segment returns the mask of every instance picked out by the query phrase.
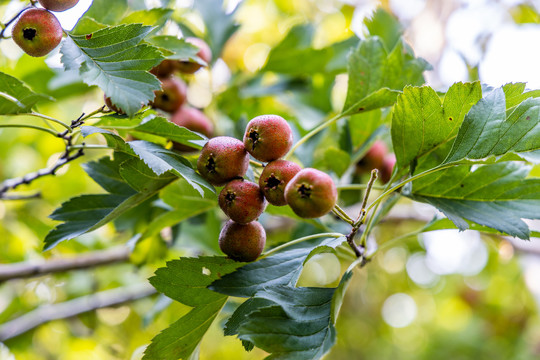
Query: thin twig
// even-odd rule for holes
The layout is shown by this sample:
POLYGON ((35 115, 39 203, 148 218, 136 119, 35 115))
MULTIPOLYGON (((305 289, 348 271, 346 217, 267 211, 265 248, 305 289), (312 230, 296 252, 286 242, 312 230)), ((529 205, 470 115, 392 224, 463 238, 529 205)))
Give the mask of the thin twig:
POLYGON ((373 185, 378 176, 378 170, 374 168, 371 172, 370 180, 368 182, 362 203, 361 208, 361 210, 355 222, 355 225, 360 225, 363 221, 366 214, 366 208, 368 199, 370 194, 373 187, 373 185))
POLYGON ((155 289, 147 283, 133 285, 104 291, 56 304, 46 305, 40 307, 12 320, 0 325, 0 341, 4 341, 22 334, 42 324, 55 320, 69 318, 87 312, 101 308, 113 306, 147 297, 156 293, 155 289))
POLYGON ((0 283, 7 280, 40 276, 48 274, 73 270, 89 268, 104 265, 128 261, 130 253, 127 247, 122 246, 105 250, 95 251, 74 257, 64 258, 60 258, 38 262, 23 262, 11 264, 4 264, 0 265, 0 283))

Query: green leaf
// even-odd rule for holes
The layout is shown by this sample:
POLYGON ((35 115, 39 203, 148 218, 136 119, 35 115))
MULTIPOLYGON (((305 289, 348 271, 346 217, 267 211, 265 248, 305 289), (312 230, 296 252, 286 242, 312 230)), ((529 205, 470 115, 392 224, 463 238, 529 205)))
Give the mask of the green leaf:
POLYGON ((75 27, 71 32, 71 34, 78 35, 84 35, 91 34, 107 27, 107 25, 98 22, 94 19, 87 16, 83 16, 77 23, 75 27))
POLYGON ((164 228, 168 226, 172 226, 182 221, 205 212, 217 206, 217 197, 213 192, 205 191, 205 197, 201 198, 200 194, 195 190, 185 181, 178 181, 162 189, 160 197, 167 205, 171 206, 171 210, 164 213, 153 219, 146 230, 141 236, 141 240, 156 234, 164 228))
POLYGON ((522 239, 529 239, 529 228, 522 218, 533 219, 540 219, 540 178, 526 178, 530 168, 519 163, 509 162, 504 162, 491 165, 482 165, 475 167, 465 165, 449 168, 424 177, 413 182, 412 193, 403 193, 415 200, 433 205, 444 213, 462 231, 469 227, 467 220, 483 225, 522 239))
MULTIPOLYGON (((421 229, 417 232, 428 232, 449 229, 459 229, 450 219, 446 218, 437 218, 435 217, 421 229)), ((473 230, 485 233, 494 234, 499 234, 500 232, 492 228, 480 225, 470 221, 467 221, 470 230, 473 230)), ((531 237, 540 237, 540 231, 531 231, 530 234, 531 237)))
POLYGON ((133 128, 134 131, 161 136, 175 142, 199 148, 202 148, 206 142, 206 138, 192 131, 177 125, 162 117, 155 117, 133 128))
POLYGON ((322 72, 326 74, 345 72, 347 66, 346 57, 352 47, 356 46, 359 40, 355 37, 331 45, 320 49, 314 49, 312 44, 315 31, 313 24, 304 24, 293 27, 282 41, 270 51, 266 64, 263 70, 292 75, 309 75, 322 72), (300 62, 303 66, 297 66, 300 62))
POLYGON ((93 0, 92 4, 84 16, 91 18, 100 23, 110 25, 117 24, 118 20, 122 18, 128 7, 127 0, 93 0))
POLYGON ((130 195, 134 192, 132 188, 128 186, 120 174, 120 163, 117 159, 113 160, 108 157, 103 157, 97 161, 93 161, 82 165, 82 166, 89 176, 105 190, 110 193, 117 194, 123 194, 130 195))
POLYGON ((457 162, 467 159, 472 160, 495 156, 503 155, 509 152, 524 153, 540 149, 540 121, 540 99, 534 98, 528 98, 510 110, 512 111, 507 115, 506 110, 505 93, 501 87, 490 92, 473 107, 466 116, 454 142, 452 149, 444 162, 448 163, 457 162))
POLYGON ((258 292, 253 299, 263 299, 273 302, 275 306, 265 307, 251 313, 241 325, 238 330, 240 339, 249 341, 271 354, 267 359, 302 359, 309 360, 322 358, 332 347, 336 339, 336 331, 331 319, 332 313, 332 300, 335 289, 329 288, 298 288, 286 286, 275 286, 258 292))
POLYGON ((213 192, 214 190, 213 186, 195 172, 190 163, 173 151, 167 150, 158 145, 144 141, 137 140, 126 143, 121 137, 109 131, 91 126, 85 126, 80 129, 84 137, 97 133, 102 134, 106 139, 109 146, 114 147, 116 151, 123 152, 141 159, 156 175, 161 175, 167 172, 170 172, 183 178, 203 196, 205 188, 213 192))
POLYGON ((226 14, 223 8, 223 1, 219 0, 198 0, 194 2, 194 7, 201 15, 206 28, 206 39, 212 51, 213 57, 215 60, 219 57, 225 44, 228 40, 239 28, 234 19, 234 15, 238 7, 233 12, 226 14))
POLYGON ((198 47, 174 36, 164 35, 150 37, 146 41, 150 44, 158 48, 165 55, 167 59, 171 59, 183 61, 195 62, 206 67, 207 63, 197 56, 199 49, 198 47))
POLYGON ((287 250, 261 259, 255 262, 250 263, 214 282, 209 288, 215 291, 232 296, 243 297, 252 297, 257 291, 279 285, 290 285, 295 283, 299 276, 303 266, 304 260, 309 257, 311 252, 316 251, 319 247, 334 248, 340 245, 346 240, 343 236, 339 238, 328 238, 316 245, 310 244, 302 244, 303 247, 287 250))
POLYGON ((147 10, 141 10, 135 11, 129 14, 122 19, 118 24, 123 24, 140 23, 144 25, 154 26, 155 27, 154 31, 162 27, 170 18, 173 12, 173 9, 163 8, 154 8, 147 10))
POLYGON ((392 51, 388 53, 382 40, 376 37, 371 37, 361 42, 348 58, 348 66, 349 81, 346 101, 342 111, 343 116, 386 106, 392 105, 397 94, 405 85, 420 85, 424 83, 423 72, 432 68, 424 59, 414 57, 411 50, 405 47, 402 41, 398 42, 392 51))
POLYGON ((396 155, 397 165, 400 169, 407 167, 414 160, 424 155, 435 148, 449 141, 454 139, 466 113, 481 97, 481 84, 477 83, 457 83, 451 86, 446 95, 443 102, 432 88, 427 86, 419 87, 405 87, 394 108, 391 128, 393 147, 396 155))
POLYGON ((341 177, 348 168, 350 164, 351 160, 350 155, 345 151, 334 147, 330 147, 325 150, 324 155, 324 161, 327 167, 336 173, 337 177, 341 177))
POLYGON ((16 78, 1 72, 0 73, 0 115, 26 113, 31 112, 31 110, 37 102, 45 100, 51 101, 55 99, 45 95, 35 93, 31 90, 22 82, 16 78))
POLYGON ((154 91, 160 89, 160 83, 158 79, 147 71, 161 62, 164 58, 157 48, 149 45, 139 44, 151 31, 152 27, 139 24, 130 24, 106 28, 94 32, 90 38, 84 35, 70 35, 65 39, 61 50, 62 56, 61 60, 66 70, 78 70, 81 77, 86 84, 99 86, 112 101, 112 103, 122 109, 128 116, 132 116, 150 101, 154 99, 154 91))
POLYGON ((151 340, 152 342, 145 351, 144 359, 188 359, 195 351, 202 338, 227 300, 226 296, 211 291, 206 288, 213 281, 234 270, 243 264, 222 257, 201 257, 197 258, 184 258, 167 262, 167 266, 156 271, 155 275, 149 279, 150 283, 160 292, 178 301, 194 308, 188 313, 151 340))
POLYGON ((388 52, 393 49, 400 39, 403 32, 402 26, 397 18, 382 8, 378 8, 372 15, 364 20, 364 23, 371 37, 378 36, 383 42, 388 52))

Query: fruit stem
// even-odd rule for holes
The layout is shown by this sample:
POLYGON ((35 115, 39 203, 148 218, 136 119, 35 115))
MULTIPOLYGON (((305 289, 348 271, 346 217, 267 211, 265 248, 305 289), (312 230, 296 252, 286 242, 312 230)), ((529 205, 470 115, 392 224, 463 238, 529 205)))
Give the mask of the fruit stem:
POLYGON ((336 204, 332 210, 333 213, 338 217, 344 221, 348 223, 352 226, 354 225, 354 221, 350 217, 340 206, 336 204))
POLYGON ((285 156, 283 159, 287 160, 295 151, 298 147, 305 143, 308 140, 319 132, 323 130, 338 120, 343 117, 343 114, 339 114, 324 122, 320 125, 315 128, 302 137, 290 150, 285 156))
POLYGON ((338 233, 318 233, 320 234, 316 234, 303 237, 293 240, 278 246, 269 250, 260 257, 261 258, 266 257, 285 248, 299 243, 305 241, 318 238, 325 237, 330 237, 337 238, 344 237, 344 234, 338 233))
POLYGON ((258 167, 264 167, 264 164, 251 159, 249 160, 250 164, 251 164, 258 167))
POLYGON ((374 168, 371 172, 370 180, 368 182, 362 203, 361 208, 361 210, 355 222, 354 221, 354 226, 358 227, 363 223, 365 219, 367 202, 375 181, 377 179, 378 175, 378 170, 374 168))

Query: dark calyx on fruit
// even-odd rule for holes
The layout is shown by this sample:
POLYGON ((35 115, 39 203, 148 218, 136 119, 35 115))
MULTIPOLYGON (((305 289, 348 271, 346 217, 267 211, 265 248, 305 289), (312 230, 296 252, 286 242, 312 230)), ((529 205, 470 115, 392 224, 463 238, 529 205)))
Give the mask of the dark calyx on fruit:
POLYGON ((337 189, 331 177, 327 174, 318 170, 310 168, 306 168, 297 173, 290 181, 285 189, 285 197, 289 206, 299 216, 305 218, 313 218, 322 216, 331 211, 335 205, 337 200, 337 189))
POLYGON ((55 15, 44 9, 33 8, 23 12, 15 24, 12 31, 12 38, 17 45, 30 56, 37 57, 45 56, 58 46, 62 39, 63 32, 60 24, 55 15))
POLYGON ((51 11, 60 12, 67 10, 74 7, 78 2, 80 0, 38 0, 41 5, 46 9, 51 11))
POLYGON ((249 163, 249 156, 243 144, 240 140, 231 137, 223 136, 210 139, 203 148, 197 162, 197 168, 202 177, 214 185, 220 186, 233 179, 243 177, 248 169, 249 163))
POLYGON ((275 160, 266 165, 259 179, 259 185, 265 197, 271 205, 282 206, 287 204, 285 197, 285 188, 288 183, 301 169, 299 165, 293 162, 285 160, 275 160))
POLYGON ((246 130, 243 138, 244 144, 248 152, 256 159, 265 162, 269 162, 281 158, 289 151, 292 146, 293 142, 292 130, 286 120, 277 115, 264 115, 253 118, 247 125, 246 130))
POLYGON ((248 262, 256 260, 260 255, 264 248, 266 240, 266 234, 264 229, 260 223, 255 221, 245 224, 240 224, 233 221, 229 220, 224 226, 219 235, 219 246, 222 252, 232 259, 236 261, 248 262))
POLYGON ((162 90, 155 91, 155 98, 151 105, 154 107, 160 109, 164 111, 172 113, 176 111, 185 103, 187 95, 187 87, 185 83, 181 80, 177 78, 173 77, 161 79, 162 86, 162 90))
POLYGON ((218 201, 220 207, 227 216, 232 220, 238 223, 246 224, 255 220, 262 214, 266 207, 267 202, 261 190, 258 185, 252 182, 240 179, 236 179, 227 183, 220 193, 218 201))

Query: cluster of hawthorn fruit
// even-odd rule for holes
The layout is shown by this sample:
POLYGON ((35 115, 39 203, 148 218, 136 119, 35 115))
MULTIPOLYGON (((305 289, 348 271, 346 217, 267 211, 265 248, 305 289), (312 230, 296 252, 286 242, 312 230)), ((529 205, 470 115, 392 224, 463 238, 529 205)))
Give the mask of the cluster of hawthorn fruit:
POLYGON ((219 206, 230 219, 222 228, 219 238, 220 249, 231 258, 237 261, 254 261, 262 253, 266 240, 266 232, 257 219, 264 211, 268 203, 278 206, 289 205, 296 215, 305 218, 319 217, 331 211, 337 202, 337 189, 332 179, 328 174, 313 168, 302 168, 294 162, 281 159, 291 149, 293 142, 292 130, 286 120, 277 115, 260 115, 248 122, 242 141, 232 137, 220 136, 210 139, 202 149, 197 162, 197 170, 207 181, 216 186, 224 186, 220 192, 218 199, 219 206), (266 163, 257 184, 244 178, 250 163, 250 154, 254 159, 266 163))

